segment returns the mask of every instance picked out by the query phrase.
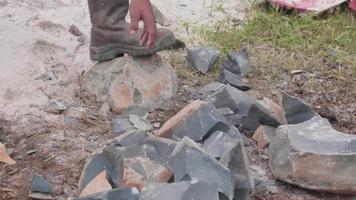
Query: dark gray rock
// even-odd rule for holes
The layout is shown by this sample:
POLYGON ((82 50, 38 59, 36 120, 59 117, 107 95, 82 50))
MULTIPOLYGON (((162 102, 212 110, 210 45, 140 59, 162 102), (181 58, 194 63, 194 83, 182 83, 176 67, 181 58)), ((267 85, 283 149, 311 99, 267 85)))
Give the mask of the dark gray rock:
POLYGON ((122 116, 126 118, 129 118, 130 115, 136 115, 142 117, 144 117, 148 112, 148 110, 142 107, 137 105, 134 105, 129 107, 122 113, 121 117, 122 116))
POLYGON ((217 188, 216 184, 212 184, 201 180, 194 179, 190 181, 184 181, 168 184, 150 184, 144 187, 141 194, 141 200, 194 200, 219 200, 217 188))
POLYGON ((235 74, 239 74, 243 77, 247 74, 253 70, 252 68, 250 59, 247 51, 245 50, 247 49, 243 49, 238 52, 233 52, 231 50, 228 54, 228 61, 224 63, 223 68, 235 74))
POLYGON ((176 141, 164 138, 151 136, 145 139, 145 144, 148 144, 154 147, 157 152, 161 157, 163 161, 169 165, 169 161, 171 157, 171 155, 177 144, 177 142, 176 141))
POLYGON ((129 189, 116 189, 105 192, 99 193, 84 197, 78 198, 74 198, 74 200, 138 200, 140 199, 140 195, 139 191, 135 188, 131 188, 129 189))
POLYGON ((283 93, 282 100, 282 104, 285 117, 289 125, 290 124, 297 124, 311 119, 316 116, 320 116, 318 114, 314 112, 312 108, 301 100, 296 97, 291 96, 285 93, 283 93))
POLYGON ((45 193, 49 194, 53 192, 53 190, 51 184, 41 176, 37 175, 33 175, 32 180, 31 191, 37 193, 45 193))
POLYGON ((112 119, 112 132, 115 134, 120 135, 127 132, 132 131, 136 129, 130 121, 129 119, 122 116, 120 116, 112 119))
MULTIPOLYGON (((82 173, 79 182, 79 191, 81 191, 98 175, 102 172, 105 171, 107 172, 109 181, 112 181, 116 179, 118 175, 112 164, 109 160, 104 154, 100 153, 95 155, 87 162, 82 171, 82 173)), ((116 184, 112 184, 116 187, 118 185, 116 184)))
POLYGON ((214 104, 217 109, 229 107, 235 114, 224 116, 227 120, 230 125, 237 126, 243 129, 250 131, 255 131, 259 125, 267 125, 276 127, 282 124, 275 118, 271 112, 267 110, 264 106, 260 104, 256 98, 249 94, 235 88, 229 85, 227 85, 208 97, 208 101, 214 104))
POLYGON ((236 143, 234 147, 227 151, 222 156, 220 160, 221 163, 228 167, 231 171, 232 176, 232 180, 235 186, 234 199, 243 200, 250 199, 250 196, 253 191, 254 187, 254 183, 251 172, 247 156, 242 139, 236 143))
POLYGON ((260 126, 258 125, 264 125, 268 126, 277 127, 282 124, 270 113, 272 112, 269 111, 263 106, 259 103, 256 103, 251 106, 248 113, 246 118, 244 118, 241 128, 245 130, 254 131, 260 126))
POLYGON ((204 74, 206 74, 213 66, 217 61, 220 55, 220 53, 217 49, 213 48, 208 48, 198 47, 200 48, 196 48, 188 49, 188 61, 190 66, 191 66, 200 72, 204 74))
POLYGON ((35 193, 32 193, 28 196, 32 199, 43 200, 50 200, 54 199, 52 197, 52 195, 44 193, 39 193, 33 192, 35 193))
POLYGON ((243 80, 242 76, 241 75, 237 75, 227 70, 222 70, 219 79, 219 81, 225 84, 229 84, 234 87, 235 87, 240 90, 245 91, 247 91, 251 89, 243 80))
POLYGON ((226 151, 231 150, 231 148, 235 146, 238 141, 242 140, 241 136, 239 132, 235 127, 231 127, 228 131, 220 131, 220 130, 213 133, 204 143, 204 150, 211 155, 216 158, 220 158, 226 151))
POLYGON ((191 139, 181 140, 174 150, 170 161, 175 181, 180 181, 188 178, 189 179, 196 178, 199 180, 203 180, 208 182, 217 184, 218 191, 224 194, 230 199, 232 199, 234 194, 233 190, 234 186, 231 178, 231 174, 230 170, 219 162, 213 157, 206 153, 200 148, 198 144, 194 143, 191 139))
POLYGON ((310 120, 297 124, 280 126, 276 131, 276 135, 273 139, 269 147, 270 162, 270 166, 273 174, 276 179, 295 185, 312 190, 348 194, 356 194, 356 136, 342 133, 334 130, 328 120, 320 117, 315 117, 310 120))
POLYGON ((196 141, 200 141, 209 136, 213 131, 212 129, 220 124, 224 124, 227 123, 226 119, 221 115, 211 103, 207 103, 201 106, 200 106, 198 110, 192 113, 188 116, 173 130, 172 137, 175 140, 179 140, 186 136, 196 141))
POLYGON ((200 98, 204 100, 210 95, 214 93, 225 86, 225 85, 219 82, 212 82, 208 84, 199 89, 198 90, 197 92, 200 98))
POLYGON ((139 146, 145 144, 145 139, 150 136, 149 135, 147 132, 143 131, 136 130, 134 131, 130 131, 124 134, 123 134, 116 138, 115 139, 113 143, 114 144, 118 146, 128 147, 129 146, 139 146))
POLYGON ((129 119, 132 124, 133 124, 136 129, 143 131, 151 131, 153 130, 153 126, 145 119, 143 117, 136 115, 131 115, 133 114, 129 115, 129 119))

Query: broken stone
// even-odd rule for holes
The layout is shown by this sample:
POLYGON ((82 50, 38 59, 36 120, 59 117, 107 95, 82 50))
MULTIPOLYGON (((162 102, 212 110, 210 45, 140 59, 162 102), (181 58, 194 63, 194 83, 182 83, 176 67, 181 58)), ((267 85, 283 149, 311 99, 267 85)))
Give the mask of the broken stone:
POLYGON ((240 90, 245 91, 247 91, 251 89, 243 80, 242 76, 236 75, 231 72, 227 70, 222 70, 221 75, 220 73, 219 81, 225 84, 229 84, 234 87, 235 87, 240 90))
POLYGON ((220 53, 217 49, 213 48, 209 48, 199 47, 200 48, 196 48, 188 49, 188 61, 190 66, 191 66, 200 72, 204 74, 206 74, 213 66, 217 61, 220 55, 220 53))
POLYGON ((114 165, 117 170, 120 170, 121 177, 116 180, 120 188, 126 188, 135 187, 141 190, 146 182, 167 182, 172 175, 171 171, 167 168, 159 155, 153 146, 145 144, 141 146, 123 147, 118 147, 110 146, 104 149, 104 154, 108 156, 110 160, 114 165))
POLYGON ((218 109, 217 109, 220 114, 223 115, 231 115, 235 113, 229 108, 220 108, 218 109))
POLYGON ((52 80, 52 78, 49 74, 48 76, 48 73, 43 73, 45 74, 42 74, 35 78, 35 80, 39 80, 46 81, 52 80))
POLYGON ((124 134, 123 134, 115 139, 115 145, 118 145, 126 147, 129 146, 137 146, 142 145, 145 143, 145 139, 150 135, 146 133, 148 132, 142 131, 130 131, 124 134))
POLYGON ((145 144, 148 144, 154 147, 157 152, 161 157, 164 163, 165 162, 167 165, 167 166, 169 165, 169 161, 171 157, 171 155, 175 148, 177 144, 177 142, 176 141, 164 138, 152 136, 149 137, 145 139, 145 144))
POLYGON ((221 115, 211 103, 203 102, 199 101, 195 103, 194 102, 190 105, 167 122, 162 128, 162 130, 172 130, 170 131, 159 131, 159 136, 169 136, 175 140, 179 140, 186 136, 187 136, 195 141, 200 141, 207 136, 212 133, 211 130, 216 126, 222 123, 227 123, 226 119, 221 115), (198 106, 191 109, 193 103, 198 106), (174 127, 173 129, 164 127, 174 127), (188 110, 188 112, 185 111, 188 110))
POLYGON ((184 181, 168 184, 150 184, 144 187, 141 194, 141 200, 194 200, 219 200, 217 188, 216 184, 212 184, 201 180, 194 179, 190 181, 184 181))
POLYGON ((241 136, 237 128, 231 127, 230 129, 224 132, 219 130, 219 131, 214 132, 204 143, 204 150, 211 155, 216 158, 220 158, 224 153, 234 147, 239 140, 242 140, 241 136))
POLYGON ((217 109, 229 107, 235 114, 231 115, 225 115, 224 117, 226 118, 230 125, 238 126, 249 131, 255 131, 259 125, 267 125, 275 127, 279 126, 281 123, 262 105, 258 102, 256 98, 229 85, 227 85, 208 97, 208 101, 214 104, 217 109))
POLYGON ((208 84, 199 89, 197 92, 201 99, 205 99, 210 95, 214 93, 219 90, 219 89, 224 87, 225 85, 219 82, 212 82, 208 84))
POLYGON ((257 143, 258 148, 262 150, 263 149, 264 149, 269 145, 272 140, 272 139, 275 135, 276 128, 268 126, 260 126, 255 132, 253 136, 253 138, 257 143))
POLYGON ((235 185, 234 194, 234 199, 238 199, 245 200, 250 199, 250 196, 253 191, 254 187, 254 183, 251 172, 247 156, 242 139, 236 143, 232 148, 224 153, 221 158, 220 161, 223 165, 227 166, 231 171, 233 184, 235 185))
POLYGON ((258 103, 251 105, 248 114, 246 118, 244 118, 243 123, 241 127, 244 130, 255 132, 259 125, 266 125, 274 127, 277 127, 282 124, 275 118, 272 115, 265 107, 258 103))
POLYGON ((316 116, 320 116, 315 112, 314 112, 312 108, 301 100, 296 97, 291 96, 285 93, 283 93, 282 100, 283 109, 285 118, 289 125, 290 124, 296 124, 304 122, 309 120, 316 116))
POLYGON ((83 190, 80 195, 80 197, 83 197, 98 193, 108 191, 112 189, 112 187, 108 180, 107 179, 107 175, 106 171, 103 171, 92 180, 83 190))
POLYGON ((356 194, 356 181, 355 177, 356 167, 356 136, 342 133, 334 130, 328 120, 320 117, 315 117, 310 120, 297 124, 285 125, 281 126, 277 129, 276 134, 269 147, 270 162, 270 166, 273 174, 276 179, 304 188, 318 191, 347 194, 356 194))
POLYGON ((51 195, 50 194, 38 193, 32 193, 28 196, 33 199, 44 200, 51 200, 53 199, 51 195))
POLYGON ((55 113, 60 114, 67 110, 68 108, 69 107, 60 101, 53 99, 51 99, 49 104, 49 111, 55 113))
POLYGON ((116 189, 105 192, 99 193, 84 197, 76 198, 73 199, 76 200, 139 200, 140 195, 139 191, 135 188, 131 188, 127 189, 116 189))
POLYGON ((135 115, 130 115, 129 118, 130 122, 133 124, 136 129, 143 131, 152 131, 153 129, 152 125, 146 120, 143 118, 139 116, 135 115))
MULTIPOLYGON (((179 181, 183 180, 187 178, 195 178, 199 180, 203 180, 217 185, 217 190, 222 193, 230 199, 232 199, 234 194, 233 190, 234 186, 232 182, 230 170, 219 162, 213 157, 199 149, 188 143, 195 143, 191 140, 182 140, 176 147, 173 152, 170 161, 175 181, 179 181)), ((194 145, 198 147, 198 144, 194 145)))
POLYGON ((128 56, 120 57, 110 61, 98 63, 91 68, 84 76, 83 87, 90 95, 95 95, 99 101, 106 102, 109 104, 113 112, 117 113, 121 113, 127 108, 134 105, 138 105, 149 110, 154 110, 173 97, 177 88, 177 80, 174 71, 170 65, 164 62, 162 58, 156 54, 148 57, 132 57, 128 56))
MULTIPOLYGON (((79 191, 81 191, 89 185, 93 180, 94 179, 103 172, 105 171, 108 176, 109 179, 115 180, 118 176, 118 175, 112 164, 109 160, 104 154, 100 153, 93 156, 86 164, 83 169, 81 176, 79 180, 79 184, 78 185, 79 191)), ((112 184, 116 187, 117 187, 117 184, 112 184)))
POLYGON ((130 115, 134 115, 139 116, 144 118, 145 116, 148 112, 148 110, 143 108, 142 107, 137 105, 132 105, 134 106, 131 106, 126 109, 125 110, 122 114, 121 116, 127 118, 129 118, 130 115))
POLYGON ((130 120, 121 116, 120 116, 112 119, 112 131, 114 134, 121 135, 121 134, 135 130, 135 128, 131 122, 130 121, 130 120))
POLYGON ((268 110, 272 112, 273 116, 279 121, 283 123, 284 122, 283 113, 282 107, 280 105, 276 103, 272 100, 268 98, 264 97, 263 100, 264 104, 268 110))
POLYGON ((2 162, 9 165, 12 165, 16 164, 16 161, 11 158, 7 153, 5 146, 5 144, 4 146, 1 142, 0 145, 0 162, 2 162))
POLYGON ((228 61, 224 63, 223 68, 237 75, 241 75, 243 77, 247 74, 253 70, 251 66, 251 62, 247 51, 246 49, 243 49, 238 52, 233 52, 231 50, 228 54, 228 61))
POLYGON ((37 193, 42 193, 49 194, 53 192, 52 185, 51 187, 50 183, 41 176, 37 175, 33 175, 32 180, 31 191, 37 193))

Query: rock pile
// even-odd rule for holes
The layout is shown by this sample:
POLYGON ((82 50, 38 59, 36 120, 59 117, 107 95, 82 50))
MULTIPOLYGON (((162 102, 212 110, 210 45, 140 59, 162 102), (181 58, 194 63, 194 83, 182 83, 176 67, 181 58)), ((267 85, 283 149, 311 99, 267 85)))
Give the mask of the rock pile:
MULTIPOLYGON (((164 99, 172 93, 175 83, 172 78, 166 79, 170 73, 162 69, 163 78, 147 85, 142 81, 147 77, 139 78, 133 73, 140 65, 135 65, 129 73, 125 67, 117 71, 112 64, 91 71, 86 77, 92 83, 99 83, 88 88, 94 93, 100 94, 120 88, 119 97, 108 96, 109 102, 120 102, 111 104, 114 111, 118 111, 122 114, 112 119, 112 132, 118 136, 107 146, 92 157, 84 168, 79 184, 80 200, 107 200, 122 199, 163 200, 167 199, 180 200, 216 200, 229 199, 248 200, 252 194, 259 194, 266 190, 276 194, 278 190, 272 180, 262 181, 252 175, 245 148, 244 140, 245 134, 254 133, 253 138, 261 150, 269 148, 270 167, 275 178, 282 181, 308 189, 337 193, 356 194, 356 180, 352 177, 356 170, 356 137, 335 131, 328 121, 320 116, 308 105, 297 98, 283 93, 280 105, 267 98, 260 100, 246 92, 250 88, 244 84, 243 77, 252 70, 249 57, 245 49, 235 53, 229 51, 228 58, 223 65, 219 82, 213 82, 198 90, 198 99, 189 104, 169 120, 158 130, 154 131, 153 127, 147 120, 147 110, 131 105, 143 103, 145 108, 152 101, 164 99), (149 93, 155 84, 164 91, 159 99, 149 97, 149 93), (126 94, 121 88, 131 88, 129 101, 115 101, 126 94), (106 72, 99 76, 97 71, 106 72), (105 80, 115 80, 113 84, 105 80), (131 78, 126 79, 122 74, 126 75, 131 78), (128 84, 128 80, 136 80, 128 84), (124 79, 115 79, 116 76, 124 79)), ((197 48, 189 50, 190 63, 203 73, 208 73, 218 53, 210 49, 197 48)), ((152 62, 125 58, 125 62, 132 63, 140 62, 148 64, 152 62)), ((151 109, 159 104, 152 104, 151 109)), ((118 59, 113 62, 124 62, 118 59)))

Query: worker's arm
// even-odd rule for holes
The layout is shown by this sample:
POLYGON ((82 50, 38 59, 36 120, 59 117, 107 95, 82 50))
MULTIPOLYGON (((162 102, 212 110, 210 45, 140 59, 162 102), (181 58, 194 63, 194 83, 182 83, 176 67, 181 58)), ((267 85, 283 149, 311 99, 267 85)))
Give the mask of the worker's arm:
POLYGON ((137 32, 138 28, 139 21, 143 20, 144 26, 144 31, 141 37, 140 45, 144 45, 147 41, 147 47, 150 48, 154 45, 157 35, 157 29, 153 12, 150 1, 148 0, 132 0, 131 2, 130 9, 131 25, 130 30, 130 34, 134 34, 137 32))

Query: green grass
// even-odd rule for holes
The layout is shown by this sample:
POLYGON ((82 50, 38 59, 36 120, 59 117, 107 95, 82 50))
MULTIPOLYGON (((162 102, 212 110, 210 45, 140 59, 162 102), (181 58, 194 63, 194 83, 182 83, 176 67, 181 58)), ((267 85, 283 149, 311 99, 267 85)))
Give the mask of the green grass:
POLYGON ((269 8, 257 8, 251 15, 247 23, 242 27, 232 26, 227 20, 216 23, 215 26, 200 28, 199 32, 205 42, 219 48, 225 53, 230 49, 236 50, 242 48, 268 50, 272 48, 271 52, 256 52, 258 57, 265 59, 274 59, 278 56, 284 56, 286 55, 270 54, 276 51, 287 51, 294 55, 301 54, 305 54, 305 59, 318 57, 317 60, 324 59, 327 61, 350 68, 356 73, 356 20, 354 15, 344 10, 340 9, 324 17, 309 15, 301 16, 294 13, 288 14, 269 8), (333 56, 327 52, 334 52, 333 56), (268 55, 261 55, 263 53, 268 55))

